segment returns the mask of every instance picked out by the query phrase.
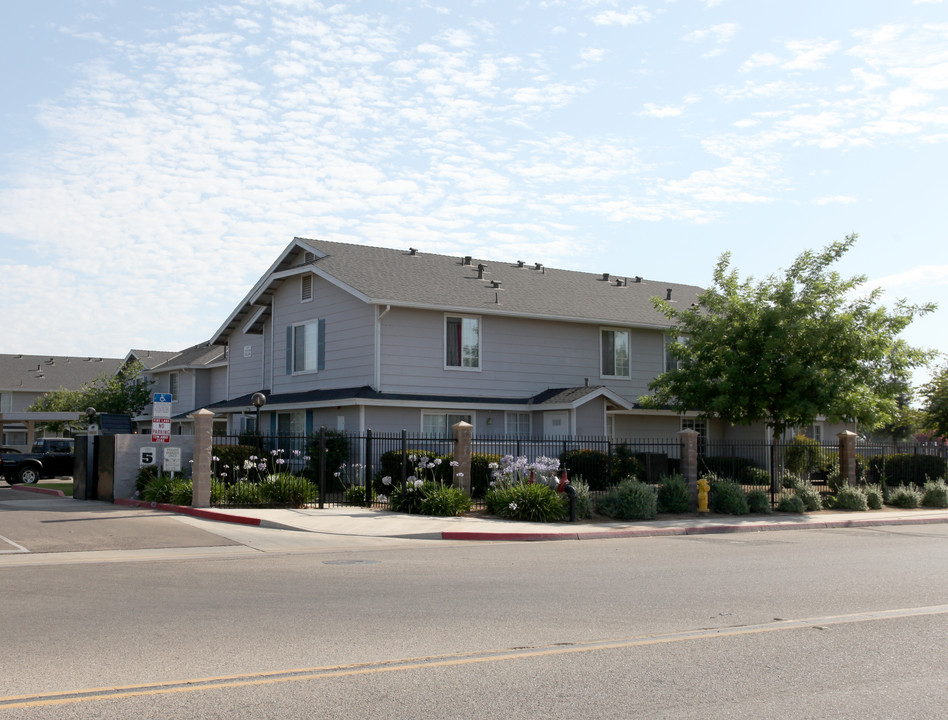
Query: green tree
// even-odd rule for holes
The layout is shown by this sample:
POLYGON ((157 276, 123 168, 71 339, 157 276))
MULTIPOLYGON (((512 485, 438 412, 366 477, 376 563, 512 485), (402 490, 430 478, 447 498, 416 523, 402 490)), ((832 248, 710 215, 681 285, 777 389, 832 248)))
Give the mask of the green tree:
POLYGON ((922 409, 922 423, 924 428, 938 437, 948 437, 948 365, 944 365, 920 390, 920 394, 924 402, 922 409))
POLYGON ((643 400, 651 406, 670 407, 678 411, 697 410, 705 417, 719 417, 738 425, 765 421, 777 439, 789 428, 808 425, 820 414, 834 421, 855 420, 870 426, 892 421, 897 414, 898 389, 906 384, 911 370, 926 363, 933 353, 910 346, 897 336, 917 317, 934 310, 934 304, 915 306, 898 300, 893 311, 879 305, 881 287, 861 297, 854 294, 865 281, 864 275, 845 279, 830 268, 853 246, 857 236, 853 234, 819 251, 802 252, 783 276, 772 275, 761 281, 739 279, 737 271, 731 269, 729 252, 722 255, 714 271, 712 287, 701 294, 695 306, 680 309, 657 297, 653 305, 671 321, 669 352, 678 360, 677 368, 657 376, 650 385, 653 395, 643 400))
MULTIPOLYGON (((36 400, 27 410, 38 412, 77 412, 82 413, 91 406, 99 413, 114 413, 134 416, 139 415, 151 400, 150 386, 154 383, 143 381, 142 373, 145 366, 138 362, 125 364, 116 374, 106 372, 75 390, 60 389, 46 394, 36 400)), ((78 423, 81 427, 87 422, 84 418, 78 423)), ((49 425, 64 426, 62 424, 53 423, 49 425)))

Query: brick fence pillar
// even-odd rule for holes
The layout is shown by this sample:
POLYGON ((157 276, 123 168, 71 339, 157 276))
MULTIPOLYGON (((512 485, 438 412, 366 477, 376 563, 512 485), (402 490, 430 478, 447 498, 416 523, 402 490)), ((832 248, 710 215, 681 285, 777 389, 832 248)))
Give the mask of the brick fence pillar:
POLYGON ((681 473, 687 483, 691 500, 691 508, 694 512, 698 506, 698 455, 697 451, 699 434, 696 430, 688 428, 679 432, 679 436, 681 444, 681 454, 680 465, 681 473))
POLYGON ((212 460, 212 425, 214 412, 201 408, 188 416, 194 420, 194 451, 192 471, 192 507, 210 507, 210 495, 212 460))
POLYGON ((841 478, 845 484, 855 485, 857 480, 856 463, 856 451, 855 442, 857 437, 856 433, 847 430, 842 432, 837 435, 839 442, 839 469, 841 478))
POLYGON ((454 471, 454 477, 460 476, 460 481, 457 485, 470 497, 472 487, 471 468, 472 424, 462 421, 452 426, 455 438, 454 459, 458 464, 454 471))

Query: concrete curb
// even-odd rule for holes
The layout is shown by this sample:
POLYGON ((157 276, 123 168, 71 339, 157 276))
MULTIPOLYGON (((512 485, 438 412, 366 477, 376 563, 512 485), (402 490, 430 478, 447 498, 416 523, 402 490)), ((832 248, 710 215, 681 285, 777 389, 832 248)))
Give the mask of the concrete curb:
MULTIPOLYGON (((457 541, 531 542, 680 536, 714 534, 728 534, 808 529, 827 529, 938 524, 948 523, 948 512, 942 517, 859 517, 821 520, 804 516, 796 520, 776 520, 745 523, 674 526, 653 526, 641 525, 625 528, 591 528, 563 531, 482 531, 445 530, 427 533, 380 535, 375 537, 423 539, 437 539, 457 541)), ((120 498, 113 501, 116 505, 160 510, 209 520, 264 528, 308 532, 318 531, 259 518, 193 507, 120 498)), ((63 495, 60 491, 32 488, 34 492, 63 495)))
POLYGON ((162 503, 149 502, 145 501, 119 498, 114 500, 113 504, 117 505, 160 510, 182 514, 205 519, 254 526, 264 526, 259 518, 236 516, 205 509, 162 503))
POLYGON ((887 519, 855 518, 851 520, 809 521, 800 524, 783 522, 765 522, 741 525, 718 525, 675 527, 637 527, 633 528, 568 532, 541 532, 535 533, 446 531, 442 532, 442 540, 492 541, 539 541, 578 540, 647 537, 657 537, 778 531, 785 530, 849 528, 948 523, 948 516, 941 518, 908 518, 904 517, 887 519))
POLYGON ((34 487, 30 485, 16 484, 10 486, 10 489, 25 492, 40 494, 51 495, 61 497, 65 497, 65 494, 61 491, 47 488, 34 487))

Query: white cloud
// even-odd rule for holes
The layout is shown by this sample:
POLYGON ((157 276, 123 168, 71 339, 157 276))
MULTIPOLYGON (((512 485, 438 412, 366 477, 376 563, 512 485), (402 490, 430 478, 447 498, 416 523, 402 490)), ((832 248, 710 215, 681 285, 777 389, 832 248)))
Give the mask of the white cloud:
POLYGON ((837 41, 809 40, 799 40, 786 43, 787 50, 792 54, 792 58, 780 64, 782 68, 786 70, 798 71, 802 70, 806 71, 817 70, 827 67, 826 60, 840 49, 841 44, 837 41))
POLYGON ((600 12, 594 15, 592 19, 594 24, 606 26, 617 25, 625 27, 638 24, 649 22, 655 17, 645 6, 635 6, 624 12, 613 10, 608 10, 600 12))
POLYGON ((833 196, 826 196, 815 198, 813 201, 814 204, 822 206, 838 204, 852 204, 857 202, 856 198, 850 196, 840 195, 833 196))

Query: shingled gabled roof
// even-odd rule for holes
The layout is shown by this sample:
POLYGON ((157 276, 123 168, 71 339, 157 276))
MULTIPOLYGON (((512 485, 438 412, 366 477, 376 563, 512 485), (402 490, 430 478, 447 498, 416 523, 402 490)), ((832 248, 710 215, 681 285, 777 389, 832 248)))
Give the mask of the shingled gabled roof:
POLYGON ((173 354, 165 360, 150 369, 154 372, 159 372, 185 368, 206 368, 226 365, 226 350, 220 346, 213 345, 208 342, 204 342, 173 354))
POLYGON ((91 382, 103 375, 116 373, 124 362, 121 358, 104 358, 11 354, 0 354, 0 389, 13 392, 32 392, 41 393, 50 392, 63 388, 70 390, 77 390, 83 385, 91 382))
POLYGON ((613 273, 590 273, 550 268, 534 261, 492 260, 427 253, 410 249, 395 249, 295 238, 211 340, 215 343, 235 329, 252 323, 266 315, 270 297, 284 279, 306 272, 313 272, 368 303, 482 314, 490 314, 656 328, 667 327, 669 323, 652 305, 651 297, 669 298, 678 306, 690 306, 702 291, 699 287, 613 273))

